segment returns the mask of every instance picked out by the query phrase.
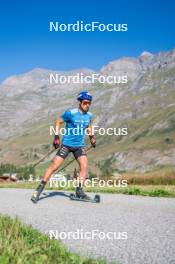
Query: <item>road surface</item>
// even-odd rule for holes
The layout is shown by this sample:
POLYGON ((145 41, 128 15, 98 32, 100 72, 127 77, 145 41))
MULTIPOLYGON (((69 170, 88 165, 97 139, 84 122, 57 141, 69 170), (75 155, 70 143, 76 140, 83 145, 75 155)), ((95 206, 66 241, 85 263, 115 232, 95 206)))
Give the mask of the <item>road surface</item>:
POLYGON ((133 196, 118 194, 101 194, 101 203, 97 204, 73 201, 68 198, 69 193, 50 191, 45 192, 38 204, 33 204, 30 200, 32 190, 22 189, 6 189, 0 188, 0 213, 9 215, 13 217, 17 216, 25 223, 29 224, 50 236, 54 235, 56 239, 61 238, 62 242, 72 251, 82 255, 96 258, 101 257, 108 263, 135 264, 175 264, 175 199, 171 198, 158 198, 137 196, 133 196))

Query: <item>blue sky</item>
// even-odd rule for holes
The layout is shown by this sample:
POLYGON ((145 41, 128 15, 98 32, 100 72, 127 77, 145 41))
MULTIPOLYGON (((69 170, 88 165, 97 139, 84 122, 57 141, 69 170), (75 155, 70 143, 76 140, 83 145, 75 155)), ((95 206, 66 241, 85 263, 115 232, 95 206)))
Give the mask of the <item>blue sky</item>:
POLYGON ((159 0, 127 0, 123 1, 113 0, 104 1, 96 0, 81 1, 37 0, 24 1, 14 0, 1 1, 0 12, 0 81, 4 80, 8 76, 25 72, 37 67, 47 68, 55 70, 68 70, 85 67, 97 70, 110 61, 125 56, 139 56, 142 51, 146 50, 154 53, 160 51, 169 50, 175 47, 175 38, 174 16, 175 4, 173 0, 169 0, 163 1, 159 0), (80 19, 85 22, 98 21, 102 23, 127 23, 129 30, 125 32, 49 32, 49 21, 58 21, 62 23, 73 23, 80 19))

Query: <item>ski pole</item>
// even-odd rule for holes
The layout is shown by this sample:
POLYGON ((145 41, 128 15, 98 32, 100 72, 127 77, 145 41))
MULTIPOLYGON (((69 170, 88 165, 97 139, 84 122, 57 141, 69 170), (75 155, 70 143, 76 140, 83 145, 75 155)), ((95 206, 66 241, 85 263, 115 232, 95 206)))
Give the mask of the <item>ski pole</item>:
MULTIPOLYGON (((55 151, 55 149, 50 150, 44 157, 43 157, 36 162, 33 166, 33 169, 35 167, 40 163, 47 157, 55 151)), ((75 159, 74 158, 69 162, 64 166, 64 167, 59 170, 60 171, 61 171, 74 161, 75 159)), ((93 147, 91 146, 89 147, 88 147, 86 151, 89 152, 89 150, 93 147)))
POLYGON ((50 150, 44 157, 43 157, 36 162, 33 166, 34 167, 35 167, 40 163, 47 157, 55 151, 55 149, 50 150))

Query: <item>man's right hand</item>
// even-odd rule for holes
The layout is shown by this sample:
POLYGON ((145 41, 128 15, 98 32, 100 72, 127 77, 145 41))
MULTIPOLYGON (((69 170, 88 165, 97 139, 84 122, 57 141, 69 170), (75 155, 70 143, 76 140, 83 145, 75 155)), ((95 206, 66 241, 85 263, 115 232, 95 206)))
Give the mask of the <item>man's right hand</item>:
POLYGON ((59 135, 55 135, 53 143, 54 148, 57 149, 60 145, 60 140, 59 135))
POLYGON ((96 141, 94 136, 90 136, 90 140, 92 147, 94 147, 95 149, 96 145, 96 141))

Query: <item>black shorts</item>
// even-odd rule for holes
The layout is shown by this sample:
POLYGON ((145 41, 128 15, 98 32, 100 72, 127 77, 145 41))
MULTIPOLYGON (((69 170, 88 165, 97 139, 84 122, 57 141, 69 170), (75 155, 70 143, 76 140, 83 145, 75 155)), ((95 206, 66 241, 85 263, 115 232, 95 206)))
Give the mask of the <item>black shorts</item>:
POLYGON ((81 156, 85 156, 87 155, 85 147, 70 147, 65 145, 61 145, 56 155, 62 157, 64 160, 67 157, 70 152, 72 152, 75 158, 76 159, 81 156))

